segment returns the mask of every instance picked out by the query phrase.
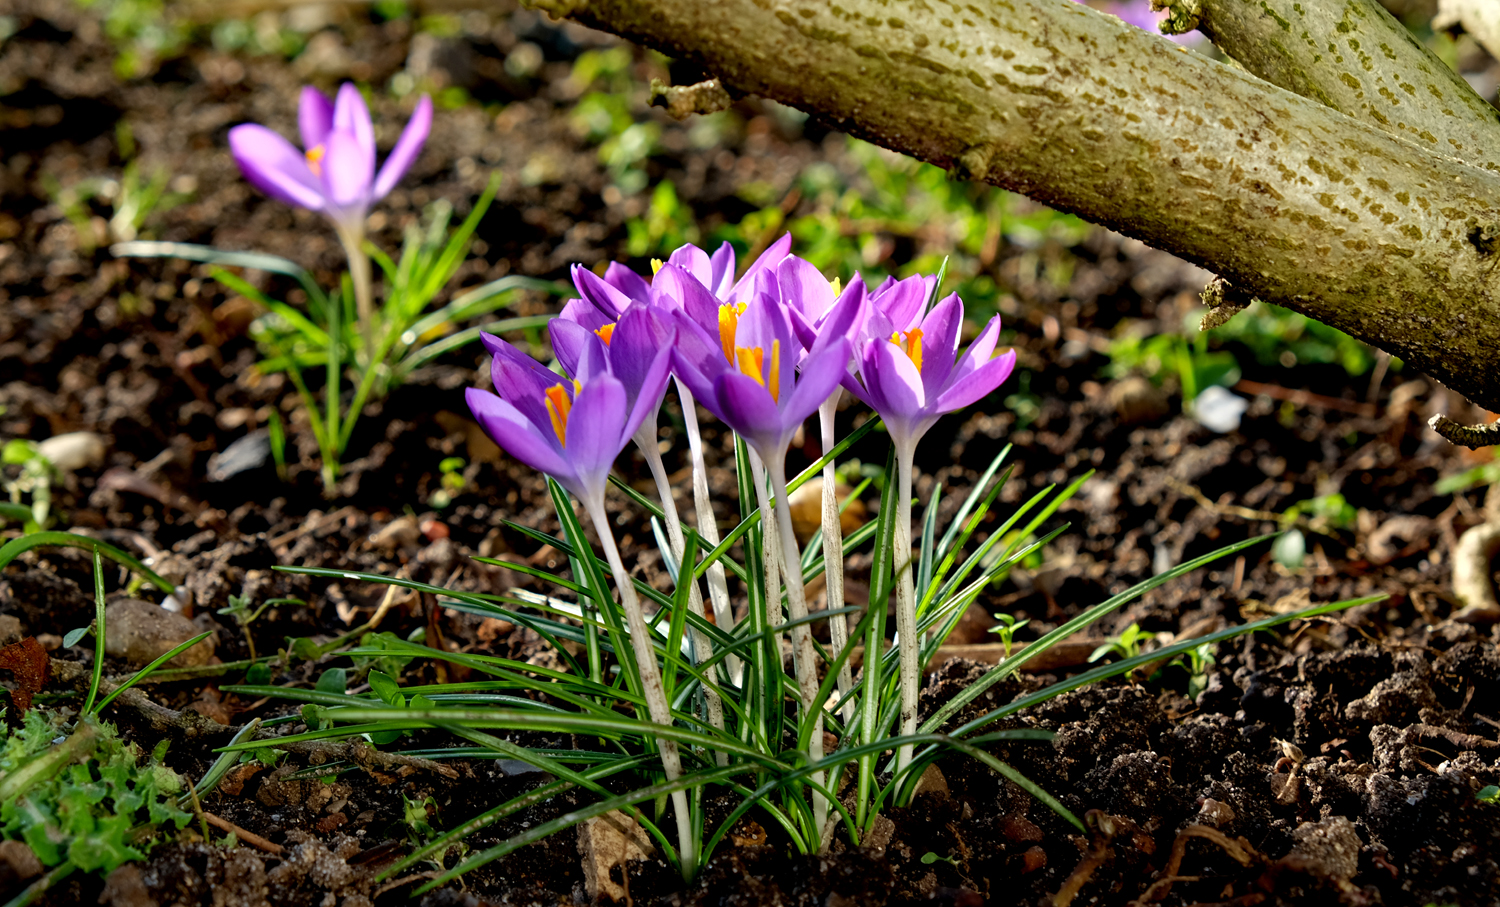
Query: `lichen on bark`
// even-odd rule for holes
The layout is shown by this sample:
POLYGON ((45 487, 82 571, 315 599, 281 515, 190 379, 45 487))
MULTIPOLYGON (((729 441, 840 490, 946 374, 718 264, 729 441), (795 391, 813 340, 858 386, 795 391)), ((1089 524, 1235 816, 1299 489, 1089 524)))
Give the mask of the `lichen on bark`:
POLYGON ((1471 86, 1420 43, 1375 0, 1193 0, 1199 28, 1221 51, 1261 78, 1426 148, 1492 171, 1500 171, 1500 114, 1472 90, 1471 86))

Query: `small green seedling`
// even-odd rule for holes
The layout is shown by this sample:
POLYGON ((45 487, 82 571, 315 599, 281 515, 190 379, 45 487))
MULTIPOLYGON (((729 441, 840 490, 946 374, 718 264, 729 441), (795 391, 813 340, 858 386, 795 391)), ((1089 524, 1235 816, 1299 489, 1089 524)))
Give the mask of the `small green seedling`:
POLYGON ((1141 629, 1138 624, 1133 623, 1117 637, 1109 638, 1106 642, 1095 649, 1088 660, 1091 664, 1111 653, 1117 654, 1123 659, 1135 658, 1142 653, 1145 642, 1151 639, 1152 634, 1141 629))
POLYGON ((464 472, 467 462, 463 457, 454 456, 445 458, 439 463, 440 487, 428 498, 428 504, 435 510, 442 510, 451 505, 454 496, 462 492, 467 483, 464 472))
POLYGON ((1003 647, 1003 656, 1006 660, 1011 657, 1014 633, 1028 624, 1030 619, 1017 621, 1014 615, 1006 613, 995 613, 994 618, 1001 623, 988 631, 998 635, 1003 647))
POLYGON ((1475 798, 1481 802, 1488 803, 1495 803, 1500 802, 1500 786, 1494 785, 1489 785, 1482 788, 1476 793, 1475 798))
POLYGON ((251 661, 257 657, 250 625, 270 607, 278 605, 289 605, 306 606, 306 602, 298 598, 285 597, 268 599, 252 610, 249 596, 240 596, 230 595, 228 607, 217 610, 217 614, 233 616, 244 634, 251 661))
MULTIPOLYGON (((23 506, 23 498, 29 496, 29 516, 24 519, 24 532, 31 533, 44 529, 52 522, 50 513, 52 484, 58 477, 57 470, 35 442, 24 439, 12 439, 0 451, 0 460, 6 465, 18 465, 22 468, 16 477, 5 482, 5 489, 12 505, 23 506)), ((14 512, 6 511, 8 516, 14 512)))
POLYGON ((934 852, 927 852, 920 858, 920 862, 925 865, 931 865, 939 861, 946 862, 956 867, 960 866, 958 860, 950 856, 941 856, 934 852))

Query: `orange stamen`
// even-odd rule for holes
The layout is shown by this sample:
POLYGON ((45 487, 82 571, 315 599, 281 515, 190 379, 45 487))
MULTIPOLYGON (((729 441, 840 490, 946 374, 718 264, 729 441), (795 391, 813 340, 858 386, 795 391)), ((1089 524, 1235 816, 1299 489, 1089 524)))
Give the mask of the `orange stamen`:
POLYGON ((603 341, 607 346, 610 344, 616 324, 612 323, 603 326, 595 332, 603 341))
POLYGON ((739 371, 743 374, 749 376, 763 387, 767 384, 762 372, 763 348, 759 347, 747 348, 738 346, 735 351, 738 362, 739 371))
POLYGON ((744 312, 747 305, 744 301, 736 304, 725 304, 719 308, 718 317, 718 325, 722 348, 727 361, 732 365, 736 362, 735 344, 738 316, 744 312))
POLYGON ((890 339, 892 343, 896 345, 906 353, 920 373, 923 359, 922 340, 923 333, 920 328, 914 328, 907 334, 904 344, 900 338, 900 332, 893 333, 890 339))
POLYGON ((779 340, 773 340, 767 386, 774 401, 779 403, 779 340))
POLYGON ((321 162, 326 154, 326 147, 321 144, 306 150, 305 155, 306 162, 315 176, 321 178, 321 162))
MULTIPOLYGON (((545 405, 551 420, 552 426, 560 444, 566 446, 566 435, 567 423, 572 405, 572 399, 569 395, 565 386, 559 384, 548 388, 543 392, 546 398, 545 405)), ((579 383, 575 379, 574 384, 576 389, 580 387, 579 383)))
POLYGON ((738 346, 735 350, 739 372, 748 376, 770 391, 773 401, 779 402, 779 340, 774 340, 769 365, 765 361, 764 349, 760 347, 747 348, 738 346))

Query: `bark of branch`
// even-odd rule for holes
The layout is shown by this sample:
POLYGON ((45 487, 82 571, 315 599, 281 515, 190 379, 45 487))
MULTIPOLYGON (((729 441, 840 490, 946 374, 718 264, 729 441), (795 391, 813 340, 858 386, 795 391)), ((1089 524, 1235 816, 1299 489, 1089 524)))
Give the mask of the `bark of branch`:
MULTIPOLYGON (((1491 171, 1500 171, 1500 113, 1479 97, 1465 81, 1422 45, 1375 0, 1340 0, 1306 3, 1301 0, 1201 0, 1197 8, 1198 29, 1225 53, 1258 77, 1433 151, 1491 171)), ((1174 0, 1174 9, 1186 0, 1174 0)))
MULTIPOLYGON (((1495 293, 1500 247, 1500 177, 1428 150, 1068 0, 997 0, 981 5, 943 0, 647 0, 533 0, 539 7, 702 65, 732 91, 758 94, 801 108, 837 128, 972 178, 985 180, 1110 227, 1209 268, 1246 292, 1287 306, 1386 349, 1489 409, 1500 409, 1500 370, 1492 365, 1500 342, 1500 303, 1495 293)), ((1308 7, 1338 0, 1299 0, 1308 7)))

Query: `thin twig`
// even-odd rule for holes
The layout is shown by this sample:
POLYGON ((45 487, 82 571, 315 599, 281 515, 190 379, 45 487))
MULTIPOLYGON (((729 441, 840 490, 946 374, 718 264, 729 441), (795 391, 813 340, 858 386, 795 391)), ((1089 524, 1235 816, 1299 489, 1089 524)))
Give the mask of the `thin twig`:
POLYGON ((244 829, 212 813, 202 812, 202 817, 208 824, 228 833, 234 834, 237 839, 258 849, 278 857, 284 855, 285 849, 281 846, 265 838, 244 829))

